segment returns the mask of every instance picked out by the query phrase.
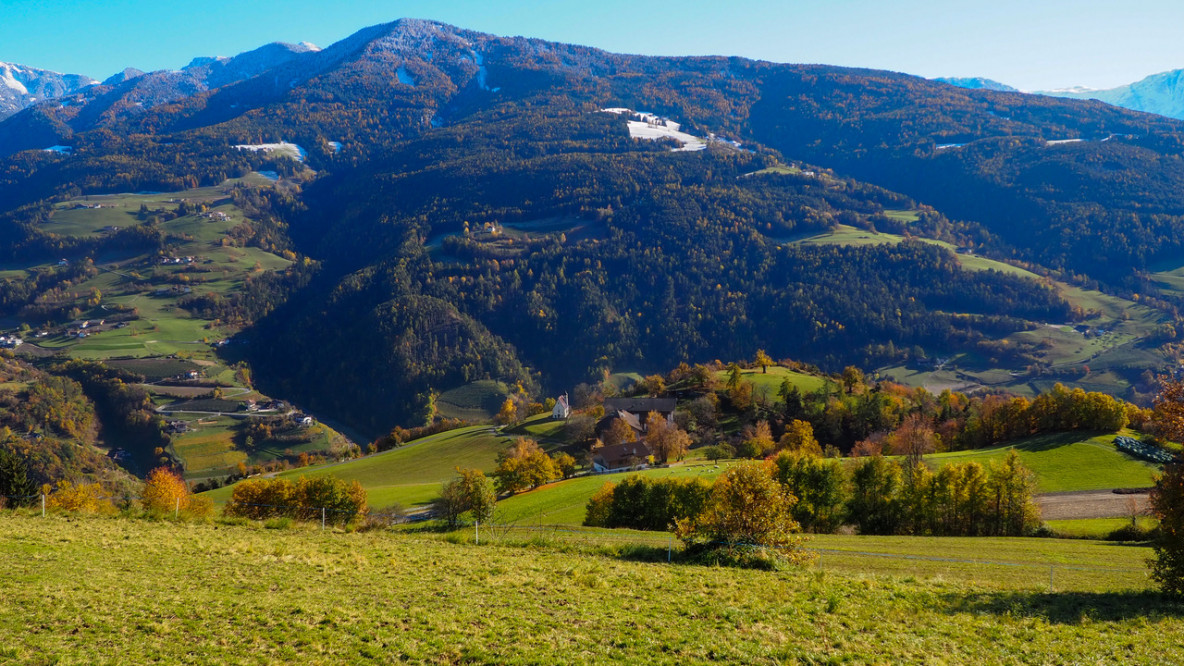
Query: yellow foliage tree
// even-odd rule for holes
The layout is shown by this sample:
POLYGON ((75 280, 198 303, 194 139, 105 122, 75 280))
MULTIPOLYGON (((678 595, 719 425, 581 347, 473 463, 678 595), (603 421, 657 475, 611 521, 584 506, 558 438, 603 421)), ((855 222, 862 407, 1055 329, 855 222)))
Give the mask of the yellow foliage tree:
POLYGON ((100 485, 96 483, 86 484, 81 483, 77 484, 67 481, 60 481, 52 491, 47 483, 43 488, 43 493, 47 495, 46 502, 46 508, 84 513, 96 513, 113 511, 115 507, 104 497, 105 493, 100 485))
POLYGON ((148 512, 154 514, 164 514, 173 512, 178 509, 185 510, 189 508, 192 496, 187 485, 176 472, 166 467, 158 467, 150 472, 146 482, 141 501, 143 508, 148 512))

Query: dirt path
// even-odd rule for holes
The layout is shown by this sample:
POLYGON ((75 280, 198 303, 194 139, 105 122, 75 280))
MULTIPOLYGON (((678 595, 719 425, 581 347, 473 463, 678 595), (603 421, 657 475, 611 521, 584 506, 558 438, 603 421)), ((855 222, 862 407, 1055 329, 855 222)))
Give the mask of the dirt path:
POLYGON ((1120 517, 1130 517, 1133 507, 1140 512, 1145 512, 1148 505, 1148 494, 1118 494, 1108 490, 1086 491, 1042 494, 1036 497, 1037 504, 1041 507, 1043 520, 1051 520, 1120 517))

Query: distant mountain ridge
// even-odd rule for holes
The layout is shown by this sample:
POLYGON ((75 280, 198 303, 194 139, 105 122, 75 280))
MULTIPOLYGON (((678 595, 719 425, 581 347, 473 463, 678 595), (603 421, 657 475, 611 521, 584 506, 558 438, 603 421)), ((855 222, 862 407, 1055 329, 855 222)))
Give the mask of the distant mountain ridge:
POLYGON ((1109 89, 1099 90, 1085 90, 1039 91, 1038 94, 1077 99, 1094 99, 1124 108, 1151 113, 1178 119, 1184 119, 1184 69, 1178 69, 1152 75, 1134 83, 1109 89))
POLYGON ((1081 86, 1075 86, 1051 90, 1023 91, 993 80, 981 77, 940 77, 933 80, 968 89, 981 89, 1008 92, 1019 92, 1072 99, 1097 100, 1126 109, 1155 114, 1176 119, 1184 119, 1184 68, 1151 75, 1133 83, 1108 89, 1094 89, 1081 86))
POLYGON ((75 74, 64 74, 17 64, 0 62, 0 121, 41 100, 56 98, 71 94, 99 82, 87 76, 75 74))
POLYGON ((933 80, 968 89, 982 89, 1003 92, 1022 92, 1017 89, 1007 85, 991 79, 980 77, 939 77, 933 80))

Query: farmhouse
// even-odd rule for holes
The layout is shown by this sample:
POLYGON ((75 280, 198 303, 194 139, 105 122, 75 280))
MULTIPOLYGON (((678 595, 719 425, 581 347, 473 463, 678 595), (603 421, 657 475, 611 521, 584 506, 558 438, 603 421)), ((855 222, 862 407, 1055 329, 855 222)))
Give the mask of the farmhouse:
POLYGON ((652 455, 652 451, 644 441, 637 441, 602 447, 593 451, 592 456, 592 467, 594 473, 604 473, 635 469, 643 469, 648 466, 649 459, 652 455))
POLYGON ((673 424, 676 402, 675 398, 609 398, 604 401, 605 417, 598 422, 595 429, 597 436, 612 426, 614 420, 622 420, 632 428, 640 437, 644 437, 645 429, 645 420, 650 412, 654 412, 665 418, 667 422, 673 424))
POLYGON ((655 412, 666 418, 668 422, 673 423, 676 404, 675 398, 607 398, 604 402, 605 415, 618 415, 623 412, 634 416, 643 423, 646 416, 651 412, 655 412))
POLYGON ((595 425, 595 433, 598 438, 613 426, 614 422, 619 420, 628 425, 636 435, 638 441, 603 447, 593 452, 593 471, 605 471, 634 468, 640 465, 644 466, 646 459, 653 453, 644 440, 646 433, 645 422, 651 412, 665 418, 669 424, 673 424, 676 402, 675 398, 609 398, 604 401, 605 416, 595 425))

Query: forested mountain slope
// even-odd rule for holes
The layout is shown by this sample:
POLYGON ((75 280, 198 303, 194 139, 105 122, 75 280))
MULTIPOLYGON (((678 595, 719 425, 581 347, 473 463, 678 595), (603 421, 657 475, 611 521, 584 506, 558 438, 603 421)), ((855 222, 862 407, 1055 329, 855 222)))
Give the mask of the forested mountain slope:
MULTIPOLYGON (((285 193, 270 240, 323 263, 309 285, 241 336, 261 385, 374 432, 429 414, 432 394, 481 378, 555 391, 614 368, 667 368, 683 360, 746 357, 758 348, 835 367, 851 362, 874 366, 963 353, 981 366, 1023 372, 1046 363, 1040 343, 1008 337, 1092 316, 1055 284, 1015 270, 973 272, 948 246, 1018 260, 1067 280, 1079 274, 1128 295, 1143 289, 1157 308, 1148 325, 1175 321, 1175 292, 1151 287, 1145 271, 1178 257, 1184 235, 1184 123, 1094 103, 961 88, 906 75, 822 66, 784 65, 733 58, 663 58, 617 55, 583 47, 481 34, 426 21, 406 20, 366 29, 321 51, 293 51, 268 71, 143 108, 129 102, 141 76, 110 87, 106 94, 71 109, 31 108, 0 124, 0 231, 4 252, 95 252, 46 235, 37 226, 47 198, 68 194, 192 188, 262 168, 284 179, 309 167, 318 173, 285 193), (841 228, 884 231, 948 242, 801 244, 799 240, 841 228), (305 165, 269 152, 282 141, 299 145, 305 165), (71 146, 72 155, 23 150, 52 143, 71 146), (626 108, 658 114, 639 120, 604 108, 626 108)), ((1116 341, 1147 350, 1175 336, 1116 341)), ((1146 356, 1129 356, 1123 376, 1143 373, 1146 356)))

